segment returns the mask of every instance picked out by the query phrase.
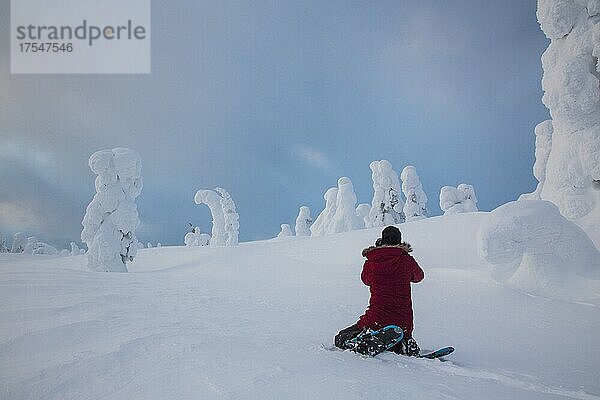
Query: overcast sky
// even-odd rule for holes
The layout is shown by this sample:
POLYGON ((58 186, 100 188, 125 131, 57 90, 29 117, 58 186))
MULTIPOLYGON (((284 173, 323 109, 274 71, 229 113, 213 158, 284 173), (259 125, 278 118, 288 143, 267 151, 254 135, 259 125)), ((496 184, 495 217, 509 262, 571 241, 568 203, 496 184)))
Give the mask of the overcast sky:
POLYGON ((240 240, 275 237, 281 223, 294 223, 300 205, 308 205, 315 217, 324 206, 323 193, 343 175, 352 178, 359 202, 371 203, 372 189, 369 162, 388 158, 398 173, 407 165, 415 165, 429 199, 430 215, 441 215, 438 202, 441 185, 474 184, 481 209, 489 210, 534 189, 534 125, 550 117, 541 102, 541 55, 548 43, 535 19, 536 0, 482 1, 218 1, 152 2, 152 73, 148 75, 9 75, 9 0, 0 1, 0 109, 0 232, 8 235, 20 230, 61 247, 79 238, 85 207, 94 195, 94 176, 86 164, 91 153, 102 148, 129 147, 139 151, 143 162, 144 189, 137 202, 142 223, 137 233, 139 240, 181 245, 189 221, 209 232, 211 216, 206 208, 192 202, 196 189, 222 186, 232 194, 240 215, 240 240))

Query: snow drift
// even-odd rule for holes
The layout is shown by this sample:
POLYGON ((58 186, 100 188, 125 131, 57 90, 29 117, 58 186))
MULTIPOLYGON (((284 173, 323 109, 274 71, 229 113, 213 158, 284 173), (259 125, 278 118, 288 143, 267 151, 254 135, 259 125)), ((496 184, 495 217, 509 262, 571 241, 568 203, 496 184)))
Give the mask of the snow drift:
POLYGON ((481 257, 494 266, 493 276, 497 279, 524 291, 549 297, 574 298, 581 300, 597 299, 600 288, 600 253, 583 230, 575 224, 563 217, 555 205, 546 201, 523 200, 505 204, 492 211, 480 229, 478 235, 478 247, 481 257))

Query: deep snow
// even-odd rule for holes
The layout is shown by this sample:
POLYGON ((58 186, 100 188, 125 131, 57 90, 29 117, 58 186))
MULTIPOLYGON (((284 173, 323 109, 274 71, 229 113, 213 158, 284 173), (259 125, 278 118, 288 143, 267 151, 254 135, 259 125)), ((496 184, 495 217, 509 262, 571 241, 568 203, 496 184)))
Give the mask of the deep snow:
POLYGON ((104 273, 88 271, 84 256, 61 257, 2 254, 0 258, 0 399, 348 399, 600 399, 599 299, 588 304, 537 297, 506 287, 490 278, 490 268, 477 257, 476 231, 488 213, 474 213, 431 218, 400 225, 404 238, 414 246, 414 255, 426 273, 425 281, 413 286, 416 338, 425 350, 453 344, 457 351, 445 361, 414 359, 387 353, 371 359, 331 349, 334 333, 356 321, 368 302, 368 289, 360 283, 361 249, 375 241, 380 228, 319 237, 302 237, 240 244, 237 248, 167 247, 140 250, 128 273, 104 273))

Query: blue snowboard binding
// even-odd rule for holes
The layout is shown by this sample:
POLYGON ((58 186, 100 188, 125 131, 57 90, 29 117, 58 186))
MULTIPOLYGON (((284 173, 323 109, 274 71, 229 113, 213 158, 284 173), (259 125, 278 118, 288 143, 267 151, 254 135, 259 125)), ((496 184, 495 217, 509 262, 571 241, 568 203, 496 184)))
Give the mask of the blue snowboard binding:
POLYGON ((375 331, 367 329, 357 336, 349 340, 345 343, 347 349, 360 354, 373 357, 389 349, 402 340, 404 334, 402 329, 395 325, 390 325, 375 331))

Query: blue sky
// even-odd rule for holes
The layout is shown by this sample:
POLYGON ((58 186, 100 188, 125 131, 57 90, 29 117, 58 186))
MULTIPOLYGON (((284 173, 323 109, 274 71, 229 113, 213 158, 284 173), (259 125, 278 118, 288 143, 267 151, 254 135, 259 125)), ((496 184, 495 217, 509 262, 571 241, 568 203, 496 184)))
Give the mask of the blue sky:
POLYGON ((94 176, 87 166, 88 155, 99 149, 123 146, 138 150, 143 160, 144 189, 137 202, 140 216, 139 240, 181 245, 189 221, 209 232, 210 212, 192 202, 196 189, 223 186, 234 196, 240 216, 240 239, 249 240, 274 237, 281 223, 293 223, 301 205, 310 206, 314 216, 324 207, 323 194, 341 175, 352 178, 359 201, 371 203, 372 189, 369 162, 388 158, 398 172, 406 165, 415 165, 429 199, 430 215, 442 214, 438 204, 440 186, 473 183, 482 210, 489 210, 534 189, 534 125, 550 117, 541 102, 541 55, 548 43, 536 22, 534 0, 488 1, 356 1, 240 2, 216 1, 156 2, 152 3, 152 73, 148 75, 9 75, 9 0, 0 0, 0 12, 0 80, 0 233, 11 234, 20 229, 59 246, 79 238, 83 214, 94 193, 94 176))

